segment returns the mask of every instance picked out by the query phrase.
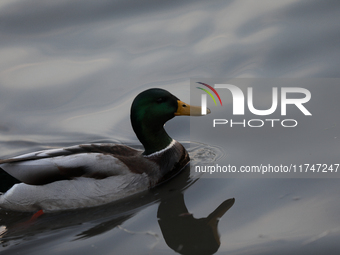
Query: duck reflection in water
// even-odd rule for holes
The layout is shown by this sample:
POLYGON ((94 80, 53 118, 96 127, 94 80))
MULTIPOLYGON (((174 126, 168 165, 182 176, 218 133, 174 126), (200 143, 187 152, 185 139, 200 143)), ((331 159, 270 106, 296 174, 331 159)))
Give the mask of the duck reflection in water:
POLYGON ((201 255, 214 254, 219 249, 220 243, 220 239, 217 228, 219 220, 233 205, 236 200, 233 198, 226 200, 205 218, 196 219, 188 211, 185 204, 183 194, 179 192, 165 201, 162 201, 159 206, 157 215, 158 217, 158 222, 165 240, 168 246, 175 251, 181 254, 194 254, 201 255))

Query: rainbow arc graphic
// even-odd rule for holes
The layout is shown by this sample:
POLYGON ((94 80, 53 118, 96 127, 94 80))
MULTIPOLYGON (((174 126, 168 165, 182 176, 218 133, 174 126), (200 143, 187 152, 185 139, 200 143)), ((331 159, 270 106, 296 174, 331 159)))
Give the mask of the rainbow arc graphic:
MULTIPOLYGON (((206 94, 202 94, 201 101, 201 107, 202 111, 201 113, 202 115, 206 115, 207 113, 207 98, 206 94)), ((211 90, 217 97, 222 107, 222 102, 220 97, 216 90, 211 86, 205 83, 199 82, 197 82, 197 83, 205 86, 211 90)), ((216 106, 217 106, 217 103, 214 96, 213 95, 210 91, 204 88, 198 87, 197 88, 202 90, 208 94, 213 100, 216 106)))

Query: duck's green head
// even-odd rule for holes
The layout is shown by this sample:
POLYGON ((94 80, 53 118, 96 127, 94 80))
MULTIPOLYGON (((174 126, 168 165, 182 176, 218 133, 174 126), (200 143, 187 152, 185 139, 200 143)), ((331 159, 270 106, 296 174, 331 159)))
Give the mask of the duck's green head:
POLYGON ((193 107, 181 101, 176 97, 164 89, 154 88, 142 92, 138 95, 137 95, 132 104, 130 117, 133 129, 141 143, 144 145, 146 155, 156 152, 165 148, 171 143, 172 139, 168 136, 163 127, 166 122, 176 116, 185 115, 200 115, 201 109, 200 107, 193 107))

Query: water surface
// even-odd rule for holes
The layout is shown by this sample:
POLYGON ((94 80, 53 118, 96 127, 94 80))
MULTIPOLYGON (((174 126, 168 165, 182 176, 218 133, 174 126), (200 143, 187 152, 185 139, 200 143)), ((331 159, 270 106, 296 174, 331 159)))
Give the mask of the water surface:
MULTIPOLYGON (((339 16, 340 10, 338 1, 248 1, 137 1, 44 1, 4 1, 0 5, 0 158, 38 150, 91 142, 117 142, 135 146, 139 144, 129 123, 129 111, 132 100, 139 92, 152 87, 167 89, 183 101, 190 102, 189 88, 190 78, 339 78, 340 54, 339 16)), ((4 254, 94 254, 174 254, 178 253, 195 254, 202 240, 207 241, 205 254, 335 254, 340 248, 338 241, 340 233, 339 179, 272 179, 217 178, 207 179, 188 168, 182 174, 163 186, 122 201, 96 208, 44 215, 35 220, 30 220, 31 214, 8 212, 0 209, 0 251, 4 254), (217 226, 207 220, 215 210, 224 212, 217 226), (183 231, 188 235, 199 232, 204 236, 174 240, 183 231)), ((204 138, 190 142, 189 118, 179 117, 168 122, 166 129, 172 137, 186 145, 193 159, 192 166, 200 162, 226 160, 236 143, 234 138, 232 146, 226 144, 221 148, 209 144, 204 138)), ((331 124, 325 126, 324 138, 329 138, 329 146, 338 147, 339 127, 331 124)), ((249 145, 256 143, 255 138, 248 140, 249 145)))

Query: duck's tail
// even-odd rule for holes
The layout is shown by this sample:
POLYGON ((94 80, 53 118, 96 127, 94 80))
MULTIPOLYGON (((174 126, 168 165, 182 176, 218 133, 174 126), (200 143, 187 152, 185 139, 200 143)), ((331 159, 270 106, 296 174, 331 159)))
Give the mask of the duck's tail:
POLYGON ((0 167, 0 193, 4 193, 11 188, 14 184, 19 183, 21 182, 15 178, 14 177, 10 175, 0 167))

